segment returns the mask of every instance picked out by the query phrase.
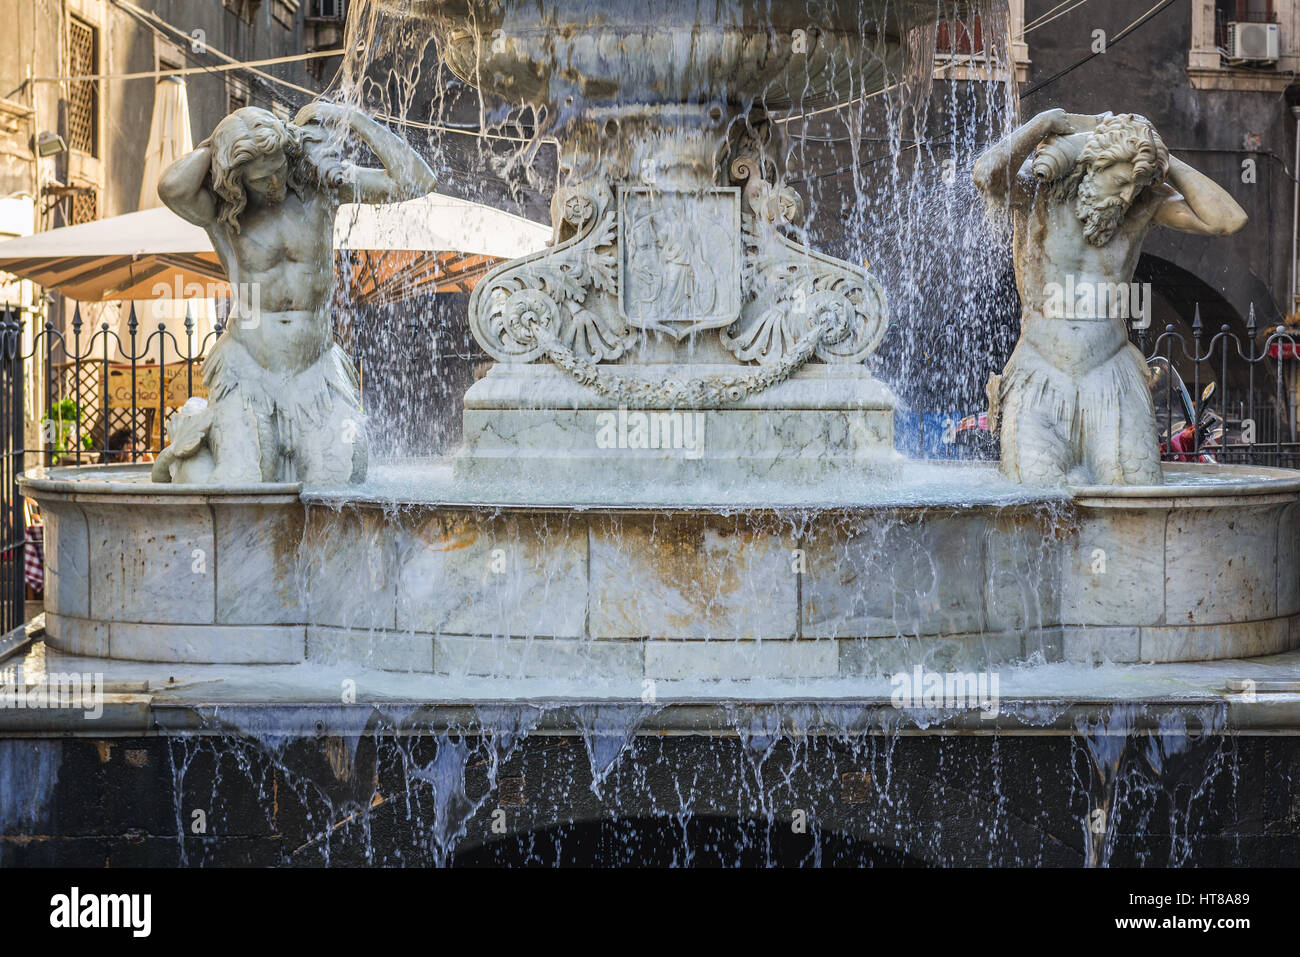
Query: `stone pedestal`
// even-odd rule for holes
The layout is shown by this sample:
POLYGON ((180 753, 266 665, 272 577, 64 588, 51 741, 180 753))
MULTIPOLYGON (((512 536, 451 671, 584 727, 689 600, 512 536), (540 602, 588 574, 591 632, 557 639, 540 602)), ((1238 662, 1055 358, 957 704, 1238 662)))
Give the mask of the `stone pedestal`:
POLYGON ((793 483, 844 476, 872 481, 893 477, 900 462, 892 447, 892 395, 862 367, 886 335, 888 312, 884 289, 860 261, 842 261, 815 250, 804 227, 804 197, 783 177, 783 132, 766 111, 802 108, 884 88, 900 67, 911 31, 959 9, 956 3, 903 4, 879 0, 819 10, 812 30, 803 7, 742 4, 705 12, 687 3, 647 12, 633 5, 549 4, 542 19, 530 5, 470 2, 417 8, 409 14, 427 20, 451 71, 480 90, 554 117, 560 182, 549 204, 554 237, 548 249, 496 266, 475 286, 468 310, 468 326, 483 351, 501 364, 465 397, 465 444, 455 465, 458 479, 497 479, 509 471, 529 481, 648 482, 734 488, 747 481, 793 483), (663 448, 662 429, 676 431, 663 448))
MULTIPOLYGON (((761 483, 821 484, 841 480, 888 479, 896 474, 904 459, 893 448, 893 395, 861 365, 810 365, 759 395, 746 397, 726 407, 711 409, 659 409, 631 406, 582 386, 554 366, 539 364, 499 364, 469 390, 465 398, 464 443, 454 462, 457 479, 497 483, 505 476, 522 482, 567 483, 582 481, 626 485, 712 484, 722 489, 761 483)), ((734 374, 735 366, 618 366, 621 375, 650 383, 734 374)))

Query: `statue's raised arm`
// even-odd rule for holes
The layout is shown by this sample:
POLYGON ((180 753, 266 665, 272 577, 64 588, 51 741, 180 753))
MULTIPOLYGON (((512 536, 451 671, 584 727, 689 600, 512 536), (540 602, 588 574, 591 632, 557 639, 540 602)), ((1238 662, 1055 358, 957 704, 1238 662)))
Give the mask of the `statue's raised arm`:
POLYGON ((217 199, 208 185, 212 152, 210 146, 204 145, 176 161, 164 171, 158 182, 157 189, 159 197, 167 206, 184 219, 198 226, 207 227, 214 223, 217 213, 217 199))
POLYGON ((1031 199, 1036 171, 1026 168, 1026 161, 1048 138, 1087 135, 1102 117, 1070 114, 1060 108, 1042 112, 1018 128, 979 157, 973 171, 975 184, 987 197, 1003 202, 1027 201, 1031 199))
MULTIPOLYGON (((320 101, 305 106, 295 117, 295 124, 310 129, 315 124, 337 136, 340 128, 353 133, 372 150, 382 165, 380 169, 343 164, 331 185, 336 188, 341 202, 371 203, 397 202, 428 194, 436 188, 437 178, 422 157, 404 140, 363 113, 351 107, 320 101)), ((317 138, 309 132, 308 141, 317 138)))
POLYGON ((1172 195, 1168 195, 1160 205, 1155 218, 1156 224, 1189 233, 1213 236, 1226 236, 1240 231, 1248 221, 1247 214, 1231 195, 1211 179, 1177 158, 1170 155, 1166 187, 1172 195))

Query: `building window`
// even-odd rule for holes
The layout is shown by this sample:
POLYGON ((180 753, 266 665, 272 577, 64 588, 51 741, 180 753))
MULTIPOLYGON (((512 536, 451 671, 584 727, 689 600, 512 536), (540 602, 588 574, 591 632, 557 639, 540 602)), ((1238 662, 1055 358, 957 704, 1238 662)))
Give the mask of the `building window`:
POLYGON ((309 0, 307 19, 315 21, 340 21, 345 19, 345 5, 344 0, 309 0))
POLYGON ((299 0, 272 0, 271 13, 274 20, 286 29, 292 29, 294 20, 300 6, 299 0))
POLYGON ((159 37, 155 36, 154 45, 155 67, 159 70, 177 70, 183 68, 186 62, 186 55, 181 46, 159 37))
POLYGON ((999 16, 991 37, 986 35, 985 26, 980 15, 972 14, 965 18, 939 22, 936 27, 934 79, 956 81, 975 80, 986 81, 1005 78, 1000 72, 996 76, 991 70, 1001 70, 1007 60, 1013 66, 1016 82, 1027 81, 1030 60, 1025 36, 1024 0, 1008 0, 1005 25, 999 16), (1004 29, 1010 34, 1009 38, 999 35, 1004 29))
MULTIPOLYGON (((67 113, 68 142, 71 148, 93 156, 98 156, 98 81, 92 80, 71 81, 68 88, 67 113)), ((77 18, 70 18, 68 26, 68 68, 70 76, 91 75, 97 73, 97 30, 77 18)))
POLYGON ((1274 6, 1273 0, 1215 0, 1215 24, 1216 44, 1222 51, 1228 48, 1228 23, 1233 22, 1261 22, 1266 23, 1277 22, 1278 18, 1274 6))
POLYGON ((223 6, 237 16, 247 24, 252 25, 262 0, 222 0, 223 6))
POLYGON ((1194 89, 1283 92, 1300 68, 1300 0, 1191 0, 1191 40, 1187 63, 1188 75, 1194 89), (1242 35, 1243 46, 1231 57, 1229 29, 1231 22, 1254 26, 1248 36, 1242 35), (1264 24, 1276 24, 1265 29, 1264 24))
MULTIPOLYGON (((307 34, 305 38, 305 46, 308 51, 328 49, 336 49, 342 46, 344 35, 343 27, 346 16, 345 0, 307 0, 304 20, 307 26, 307 34)), ((324 60, 318 59, 308 61, 308 71, 320 82, 324 73, 324 60)))
POLYGON ((93 188, 85 188, 77 191, 70 197, 67 217, 69 225, 76 225, 93 221, 98 218, 97 190, 93 188))
POLYGON ((233 76, 227 75, 227 115, 250 105, 250 91, 246 82, 233 76))
POLYGON ((936 53, 943 55, 970 55, 984 52, 982 28, 979 15, 974 15, 969 20, 942 22, 938 24, 936 39, 936 53))

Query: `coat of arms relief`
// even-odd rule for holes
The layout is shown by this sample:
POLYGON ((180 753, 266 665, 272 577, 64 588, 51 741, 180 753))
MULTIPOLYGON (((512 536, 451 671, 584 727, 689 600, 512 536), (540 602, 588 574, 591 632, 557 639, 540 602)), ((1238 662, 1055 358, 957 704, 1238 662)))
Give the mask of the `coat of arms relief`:
POLYGON ((729 326, 739 318, 741 309, 741 215, 740 190, 735 187, 721 187, 702 193, 659 192, 649 187, 619 187, 619 230, 620 311, 629 324, 638 329, 662 332, 678 341, 695 332, 729 326))
POLYGON ((686 190, 593 178, 558 189, 551 203, 554 238, 549 249, 497 266, 476 286, 469 308, 470 326, 479 344, 498 361, 524 363, 546 358, 585 385, 610 399, 648 407, 722 408, 784 380, 808 362, 859 363, 876 350, 887 328, 886 298, 880 284, 864 269, 816 252, 801 237, 802 197, 777 177, 773 166, 750 141, 742 141, 719 172, 723 184, 686 190), (714 335, 739 363, 734 373, 696 377, 687 381, 620 374, 615 363, 632 359, 636 342, 651 334, 685 342, 691 336, 714 335))

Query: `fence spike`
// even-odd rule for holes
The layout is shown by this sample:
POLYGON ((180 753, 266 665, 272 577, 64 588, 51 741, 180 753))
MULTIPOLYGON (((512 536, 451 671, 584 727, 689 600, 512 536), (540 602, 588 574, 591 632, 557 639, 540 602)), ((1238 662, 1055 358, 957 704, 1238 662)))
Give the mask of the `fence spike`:
POLYGON ((1195 333, 1199 334, 1203 330, 1203 325, 1198 302, 1195 307, 1192 327, 1195 333))
POLYGON ((1252 301, 1249 307, 1247 324, 1246 327, 1248 334, 1252 339, 1256 336, 1257 330, 1257 321, 1255 309, 1252 301))
POLYGON ((79 333, 82 327, 83 323, 81 316, 81 311, 79 301, 74 308, 74 314, 71 325, 75 333, 79 333))

